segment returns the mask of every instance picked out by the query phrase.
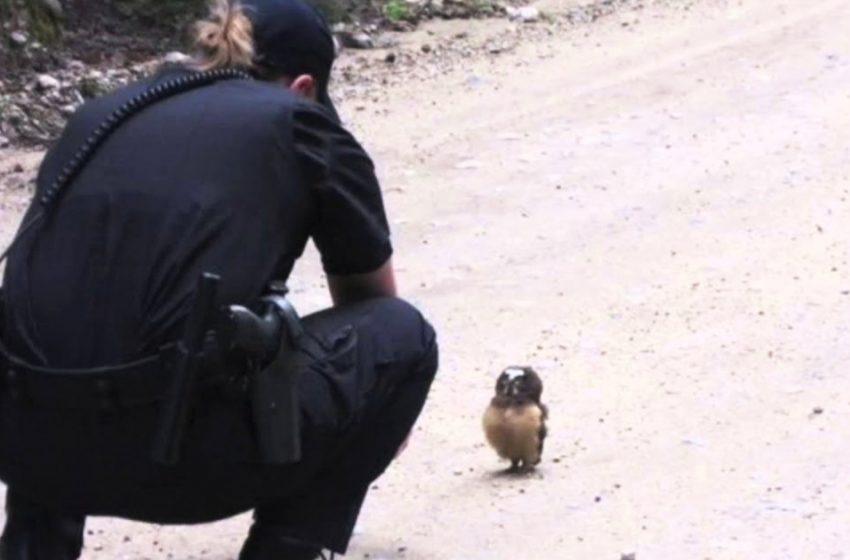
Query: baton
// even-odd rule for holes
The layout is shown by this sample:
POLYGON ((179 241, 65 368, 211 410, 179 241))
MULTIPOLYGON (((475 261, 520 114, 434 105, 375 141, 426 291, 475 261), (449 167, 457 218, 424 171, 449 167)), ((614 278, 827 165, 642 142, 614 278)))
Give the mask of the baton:
POLYGON ((171 385, 164 401, 153 452, 154 461, 163 465, 175 465, 179 460, 197 380, 198 368, 202 355, 206 333, 216 311, 216 299, 220 277, 209 273, 203 273, 199 279, 194 299, 184 327, 183 337, 177 344, 176 365, 171 385))

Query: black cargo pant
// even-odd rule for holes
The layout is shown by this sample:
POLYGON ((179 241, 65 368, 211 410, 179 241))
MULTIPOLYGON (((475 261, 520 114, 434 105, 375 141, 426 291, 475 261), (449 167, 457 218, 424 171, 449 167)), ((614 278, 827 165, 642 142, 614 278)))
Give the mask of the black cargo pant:
POLYGON ((323 311, 303 318, 307 336, 303 353, 307 365, 300 378, 303 460, 296 465, 278 466, 263 464, 258 455, 248 402, 217 390, 203 395, 194 411, 181 462, 177 467, 157 466, 149 458, 158 414, 157 406, 78 412, 47 410, 0 393, 0 477, 8 484, 6 543, 31 535, 46 548, 24 556, 26 560, 73 558, 80 552, 85 516, 110 516, 166 524, 183 524, 213 521, 254 509, 254 532, 274 535, 344 553, 370 483, 382 474, 420 414, 437 369, 437 348, 434 330, 412 306, 398 299, 384 298, 323 311))

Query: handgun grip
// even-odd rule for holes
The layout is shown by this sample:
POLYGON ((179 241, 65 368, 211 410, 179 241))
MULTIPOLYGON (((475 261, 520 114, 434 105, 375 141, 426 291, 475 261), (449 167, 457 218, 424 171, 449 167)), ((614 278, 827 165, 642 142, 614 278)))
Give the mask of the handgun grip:
POLYGON ((264 316, 259 316, 249 309, 238 305, 233 305, 228 308, 227 314, 230 344, 259 358, 261 363, 274 357, 278 350, 281 338, 281 322, 279 316, 273 309, 269 309, 264 316))

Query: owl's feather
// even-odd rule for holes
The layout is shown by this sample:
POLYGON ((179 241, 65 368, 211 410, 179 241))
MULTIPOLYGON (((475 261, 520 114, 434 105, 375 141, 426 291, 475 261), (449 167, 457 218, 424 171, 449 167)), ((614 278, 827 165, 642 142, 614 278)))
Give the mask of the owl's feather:
POLYGON ((539 464, 541 458, 543 439, 546 433, 544 419, 546 414, 544 408, 534 403, 529 403, 521 406, 514 406, 502 407, 492 404, 486 410, 483 419, 483 426, 487 440, 501 457, 509 460, 513 463, 522 463, 527 466, 539 464))

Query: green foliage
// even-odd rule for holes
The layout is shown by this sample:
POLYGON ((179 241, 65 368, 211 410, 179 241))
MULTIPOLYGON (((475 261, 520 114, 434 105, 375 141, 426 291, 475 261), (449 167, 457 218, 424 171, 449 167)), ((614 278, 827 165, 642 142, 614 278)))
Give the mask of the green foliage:
POLYGON ((410 15, 408 5, 402 0, 388 0, 383 9, 384 14, 390 21, 397 22, 406 19, 410 15))
POLYGON ((30 21, 29 30, 33 37, 42 43, 47 44, 53 44, 60 38, 61 32, 61 21, 57 20, 41 3, 29 2, 29 9, 30 21))

